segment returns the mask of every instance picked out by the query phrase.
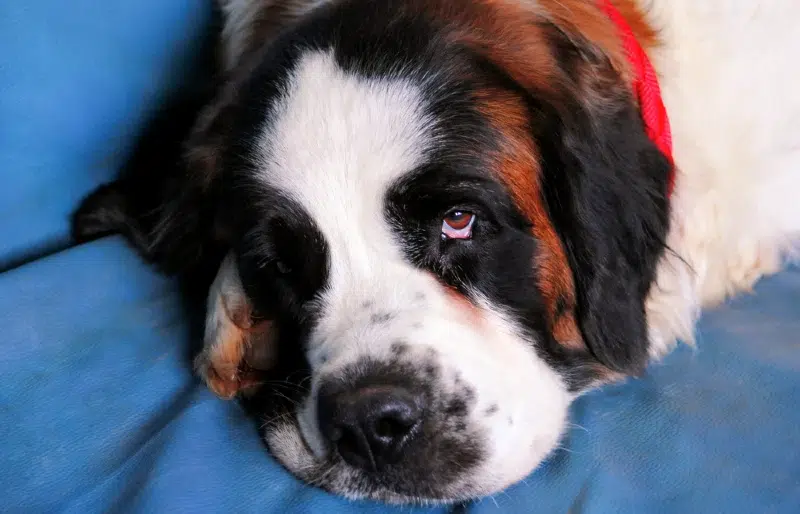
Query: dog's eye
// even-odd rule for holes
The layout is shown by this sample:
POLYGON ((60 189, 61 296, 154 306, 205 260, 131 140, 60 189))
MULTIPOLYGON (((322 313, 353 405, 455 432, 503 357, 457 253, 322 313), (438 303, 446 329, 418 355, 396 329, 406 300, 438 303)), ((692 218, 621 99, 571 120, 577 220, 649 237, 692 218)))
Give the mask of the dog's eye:
POLYGON ((471 238, 473 225, 475 220, 475 215, 471 212, 455 210, 447 214, 443 220, 441 231, 443 238, 454 239, 467 239, 471 238))

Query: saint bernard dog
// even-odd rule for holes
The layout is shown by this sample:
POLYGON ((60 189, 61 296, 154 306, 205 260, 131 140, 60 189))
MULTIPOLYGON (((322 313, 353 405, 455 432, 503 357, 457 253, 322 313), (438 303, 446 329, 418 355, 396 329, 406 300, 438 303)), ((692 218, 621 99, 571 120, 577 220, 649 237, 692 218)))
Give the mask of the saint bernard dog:
POLYGON ((167 109, 147 155, 84 201, 72 220, 77 241, 121 230, 149 261, 198 285, 207 299, 204 347, 195 362, 198 373, 221 398, 239 398, 258 418, 268 449, 289 471, 307 482, 343 496, 399 503, 449 502, 491 495, 526 477, 556 448, 567 424, 569 404, 583 391, 639 373, 681 341, 690 343, 699 311, 753 285, 796 255, 800 223, 800 2, 749 0, 216 0, 221 24, 213 35, 215 70, 167 109))

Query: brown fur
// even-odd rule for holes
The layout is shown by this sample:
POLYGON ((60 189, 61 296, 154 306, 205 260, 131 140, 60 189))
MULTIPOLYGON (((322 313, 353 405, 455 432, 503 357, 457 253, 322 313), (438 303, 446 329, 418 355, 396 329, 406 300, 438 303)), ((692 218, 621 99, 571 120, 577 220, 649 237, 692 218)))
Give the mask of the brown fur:
POLYGON ((561 241, 548 215, 541 191, 539 158, 537 148, 530 134, 529 121, 522 100, 509 93, 487 90, 479 100, 482 110, 505 140, 504 148, 493 157, 495 172, 510 190, 517 204, 531 222, 533 236, 541 243, 534 264, 538 270, 539 287, 547 309, 549 326, 556 340, 565 346, 575 349, 584 348, 574 315, 575 300, 573 279, 561 241))
POLYGON ((577 47, 585 47, 584 41, 605 54, 614 68, 626 82, 630 81, 631 73, 630 67, 620 40, 617 27, 613 23, 603 12, 597 1, 577 0, 537 0, 538 4, 546 11, 546 15, 550 21, 571 38, 577 47))
POLYGON ((635 0, 612 0, 612 4, 616 7, 629 24, 639 44, 643 47, 645 51, 651 51, 661 45, 658 31, 652 26, 648 22, 639 2, 635 0))
POLYGON ((237 394, 260 384, 262 371, 268 369, 274 360, 276 347, 275 340, 277 331, 272 322, 267 320, 257 320, 246 299, 223 296, 222 300, 224 312, 229 323, 225 324, 224 332, 211 348, 208 367, 205 377, 209 387, 214 393, 223 398, 232 398, 237 394))
MULTIPOLYGON (((594 0, 540 0, 528 3, 511 0, 480 0, 468 3, 455 0, 425 1, 425 9, 449 20, 455 28, 450 37, 481 52, 528 91, 558 96, 568 89, 591 110, 600 109, 609 98, 625 94, 631 79, 631 71, 616 27, 594 0), (588 55, 573 81, 568 79, 552 51, 545 31, 548 22, 588 55)), ((505 140, 504 148, 492 157, 496 171, 532 224, 532 233, 542 245, 534 263, 538 271, 539 285, 547 310, 550 329, 558 342, 571 350, 586 349, 576 320, 574 279, 568 263, 563 245, 549 217, 541 189, 541 174, 538 150, 532 135, 528 114, 522 100, 511 93, 486 89, 477 98, 481 109, 505 140)), ((644 16, 632 0, 616 0, 615 4, 646 48, 657 44, 656 32, 646 24, 644 16)))
POLYGON ((542 51, 547 48, 546 35, 538 19, 532 3, 504 0, 477 0, 469 2, 461 0, 413 0, 409 3, 411 8, 443 21, 450 27, 449 37, 452 42, 468 46, 482 54, 521 83, 525 81, 540 90, 550 90, 557 84, 558 64, 550 51, 542 51))
POLYGON ((442 281, 440 277, 433 273, 429 273, 429 277, 438 283, 449 302, 453 304, 462 316, 464 321, 469 324, 478 325, 482 324, 484 320, 483 312, 470 300, 454 287, 442 281))

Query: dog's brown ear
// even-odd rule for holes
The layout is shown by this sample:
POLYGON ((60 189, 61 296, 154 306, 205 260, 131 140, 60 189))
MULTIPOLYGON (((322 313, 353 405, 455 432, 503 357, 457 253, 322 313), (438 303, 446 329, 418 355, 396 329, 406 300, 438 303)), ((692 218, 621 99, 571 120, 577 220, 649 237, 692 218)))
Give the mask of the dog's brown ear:
MULTIPOLYGON (((504 179, 522 211, 530 218, 533 234, 539 242, 534 264, 556 352, 584 363, 600 363, 596 368, 600 375, 637 374, 646 366, 649 345, 644 303, 655 276, 656 266, 664 250, 669 216, 667 193, 671 164, 648 137, 630 86, 631 71, 616 27, 596 3, 573 0, 543 0, 530 4, 510 3, 465 32, 467 41, 490 65, 495 75, 506 81, 505 99, 500 93, 486 94, 484 111, 506 138, 506 148, 497 160, 498 174, 504 179)), ((653 35, 638 17, 635 30, 645 39, 653 35)))
POLYGON ((573 315, 586 348, 604 366, 614 372, 637 375, 644 369, 648 356, 648 336, 645 301, 655 278, 656 267, 664 251, 669 219, 668 185, 672 169, 671 162, 649 138, 635 100, 624 75, 608 51, 576 33, 567 32, 564 28, 553 25, 548 34, 563 75, 565 94, 540 102, 541 115, 534 131, 541 155, 541 190, 548 215, 562 243, 574 285, 574 303, 564 302, 558 315, 573 315))

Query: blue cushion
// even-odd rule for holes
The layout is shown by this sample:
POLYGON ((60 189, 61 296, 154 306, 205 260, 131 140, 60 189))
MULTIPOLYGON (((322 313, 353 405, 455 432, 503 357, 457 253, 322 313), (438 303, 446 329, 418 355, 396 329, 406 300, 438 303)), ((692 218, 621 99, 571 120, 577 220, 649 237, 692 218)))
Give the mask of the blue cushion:
MULTIPOLYGON (((300 484, 268 457, 252 423, 234 402, 219 401, 190 375, 186 325, 172 283, 148 270, 119 239, 110 238, 64 252, 0 275, 0 376, 4 378, 0 394, 0 484, 4 484, 2 509, 14 512, 99 512, 122 506, 133 512, 415 512, 365 502, 354 504, 300 484)), ((712 512, 796 512, 800 501, 800 413, 796 407, 800 390, 800 272, 796 268, 764 281, 753 296, 742 297, 704 317, 698 349, 680 348, 643 378, 584 396, 573 408, 573 426, 559 451, 523 484, 465 508, 473 512, 638 512, 657 513, 712 512)))
MULTIPOLYGON (((593 392, 580 399, 572 408, 574 426, 563 443, 564 449, 556 453, 549 462, 523 484, 495 498, 502 512, 530 512, 534 504, 537 512, 578 512, 588 514, 628 513, 669 514, 698 512, 755 513, 800 513, 800 351, 800 269, 793 268, 761 282, 753 295, 743 296, 705 314, 698 328, 698 347, 681 346, 661 363, 652 365, 644 378, 593 392)), ((485 502, 473 512, 498 512, 492 503, 485 502)))
MULTIPOLYGON (((12 512, 103 512, 120 508, 135 512, 415 512, 367 503, 353 504, 298 483, 267 456, 252 424, 234 403, 217 400, 191 376, 187 347, 188 331, 172 282, 151 273, 117 238, 111 238, 54 255, 0 275, 0 458, 1 510, 12 512)), ((642 378, 586 395, 573 406, 573 426, 559 451, 527 481, 489 499, 464 506, 472 512, 665 512, 797 512, 800 504, 800 419, 800 271, 793 269, 760 283, 755 296, 745 296, 704 316, 697 350, 681 347, 642 378)), ((152 110, 189 75, 190 63, 209 19, 211 0, 25 0, 0 3, 0 270, 41 251, 66 246, 67 217, 82 195, 117 172, 152 110)))
MULTIPOLYGON (((304 512, 309 504, 322 513, 347 505, 346 501, 302 485, 269 458, 253 424, 235 403, 218 400, 192 376, 187 342, 188 330, 172 283, 149 271, 119 239, 113 238, 82 246, 0 275, 0 326, 4 327, 0 347, 0 442, 0 483, 3 491, 2 512, 107 512, 120 505, 137 512, 304 512)), ((380 512, 384 506, 364 504, 356 512, 380 512)))
POLYGON ((185 79, 211 16, 211 0, 26 0, 0 2, 0 177, 0 270, 31 255, 67 245, 68 217, 81 197, 100 183, 110 180, 125 160, 138 133, 161 99, 185 79))

